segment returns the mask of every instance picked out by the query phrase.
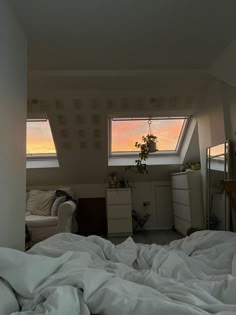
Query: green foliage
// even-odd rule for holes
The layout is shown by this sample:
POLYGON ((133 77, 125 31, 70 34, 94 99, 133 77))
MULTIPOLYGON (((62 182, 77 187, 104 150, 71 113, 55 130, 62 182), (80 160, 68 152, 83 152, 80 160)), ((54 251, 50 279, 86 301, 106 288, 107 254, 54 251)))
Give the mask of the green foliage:
MULTIPOLYGON (((141 159, 138 159, 135 161, 136 165, 136 169, 137 173, 146 174, 148 173, 148 169, 146 163, 143 163, 143 161, 147 161, 145 160, 149 157, 150 151, 151 146, 156 143, 158 142, 157 137, 152 134, 148 134, 147 136, 143 136, 142 139, 143 142, 142 143, 136 142, 135 145, 136 148, 140 149, 139 158, 141 159)), ((152 150, 151 152, 153 152, 152 150)))
POLYGON ((143 163, 141 159, 135 161, 136 165, 136 169, 137 173, 143 174, 147 174, 148 173, 148 169, 146 163, 143 163))

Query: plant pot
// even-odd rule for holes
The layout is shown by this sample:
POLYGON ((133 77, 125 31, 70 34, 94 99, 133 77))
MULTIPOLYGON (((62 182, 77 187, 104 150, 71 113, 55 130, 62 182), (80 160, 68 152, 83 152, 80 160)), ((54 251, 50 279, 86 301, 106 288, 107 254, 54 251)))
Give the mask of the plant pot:
POLYGON ((152 140, 149 140, 148 145, 149 154, 150 153, 152 153, 157 151, 156 144, 156 142, 152 140))

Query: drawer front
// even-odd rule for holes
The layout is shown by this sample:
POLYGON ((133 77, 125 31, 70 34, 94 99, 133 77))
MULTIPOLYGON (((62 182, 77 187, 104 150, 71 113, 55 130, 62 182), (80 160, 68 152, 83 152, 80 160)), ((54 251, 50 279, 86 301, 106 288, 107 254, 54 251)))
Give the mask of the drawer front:
POLYGON ((188 190, 173 189, 172 192, 173 201, 177 203, 182 204, 188 206, 190 206, 190 191, 188 190))
POLYGON ((174 215, 181 219, 185 220, 186 221, 191 222, 191 208, 188 206, 187 206, 180 204, 174 203, 173 205, 174 211, 174 215))
POLYGON ((107 214, 108 218, 119 219, 121 219, 126 218, 130 220, 131 218, 131 205, 127 204, 123 204, 125 205, 108 205, 107 210, 107 214))
POLYGON ((107 204, 130 204, 131 202, 131 191, 129 190, 122 190, 116 189, 118 190, 107 190, 107 204))
POLYGON ((176 217, 174 217, 175 227, 177 231, 183 235, 186 235, 187 230, 191 227, 191 223, 189 222, 187 222, 183 220, 176 217))
POLYGON ((132 232, 132 221, 129 219, 108 219, 108 234, 123 234, 121 233, 127 234, 131 234, 132 232))
POLYGON ((172 188, 183 189, 188 189, 189 187, 189 179, 188 174, 182 174, 180 175, 173 175, 172 178, 172 188))

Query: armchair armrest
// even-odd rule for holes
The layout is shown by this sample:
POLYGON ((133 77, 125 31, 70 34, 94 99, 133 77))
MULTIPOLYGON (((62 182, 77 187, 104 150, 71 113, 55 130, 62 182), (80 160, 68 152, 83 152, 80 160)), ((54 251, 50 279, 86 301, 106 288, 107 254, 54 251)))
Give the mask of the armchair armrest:
POLYGON ((70 200, 61 204, 58 209, 58 228, 59 232, 71 232, 72 230, 72 222, 73 214, 77 206, 76 203, 71 200, 70 200))

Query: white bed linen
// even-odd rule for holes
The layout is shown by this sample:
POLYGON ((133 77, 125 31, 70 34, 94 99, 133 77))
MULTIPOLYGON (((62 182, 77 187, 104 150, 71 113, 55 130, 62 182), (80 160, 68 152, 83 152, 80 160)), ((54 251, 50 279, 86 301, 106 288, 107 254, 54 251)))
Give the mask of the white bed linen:
POLYGON ((0 314, 3 315, 8 315, 19 310, 19 306, 15 295, 13 291, 10 286, 6 282, 1 279, 0 280, 0 314))
POLYGON ((231 314, 236 314, 236 276, 231 274, 235 264, 236 242, 236 234, 228 232, 201 231, 193 234, 189 237, 173 242, 168 246, 148 245, 135 244, 131 238, 118 246, 114 246, 108 241, 96 236, 84 237, 67 233, 56 235, 47 240, 36 245, 28 252, 32 255, 5 248, 0 248, 0 269, 1 277, 6 280, 19 295, 18 299, 23 311, 14 314, 82 315, 93 314, 116 315, 159 315, 164 315, 231 314))

